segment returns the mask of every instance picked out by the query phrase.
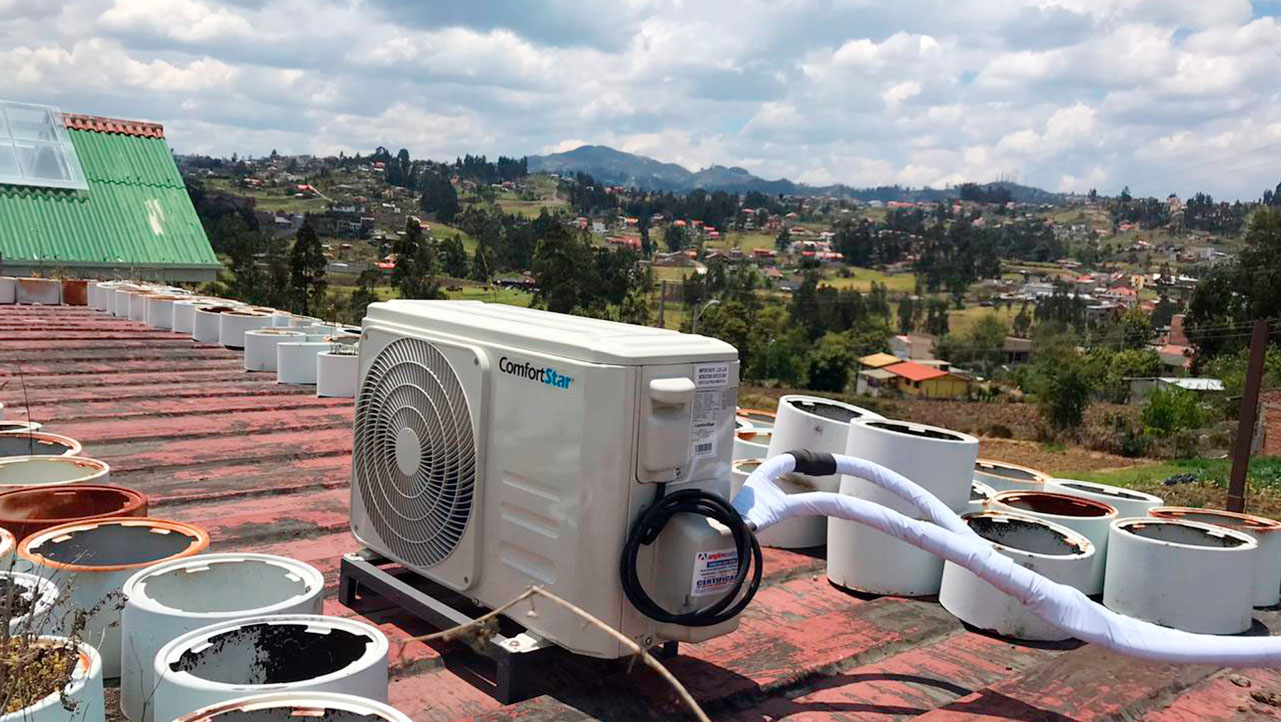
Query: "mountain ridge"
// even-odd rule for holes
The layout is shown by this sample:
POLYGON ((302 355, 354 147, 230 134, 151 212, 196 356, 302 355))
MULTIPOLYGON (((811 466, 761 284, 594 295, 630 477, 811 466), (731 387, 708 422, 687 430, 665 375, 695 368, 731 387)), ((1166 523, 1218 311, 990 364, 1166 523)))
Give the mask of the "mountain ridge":
MULTIPOLYGON (((603 183, 653 191, 688 192, 696 189, 741 193, 755 191, 771 194, 827 196, 845 197, 865 201, 936 201, 959 196, 958 188, 911 188, 894 185, 871 188, 856 188, 843 184, 812 186, 782 178, 774 180, 763 179, 738 166, 714 165, 694 172, 676 163, 670 163, 600 145, 584 145, 566 152, 527 156, 529 172, 558 173, 584 172, 603 183)), ((1006 181, 978 184, 985 189, 1003 188, 1009 191, 1014 201, 1033 203, 1052 202, 1062 199, 1064 195, 1006 181)))

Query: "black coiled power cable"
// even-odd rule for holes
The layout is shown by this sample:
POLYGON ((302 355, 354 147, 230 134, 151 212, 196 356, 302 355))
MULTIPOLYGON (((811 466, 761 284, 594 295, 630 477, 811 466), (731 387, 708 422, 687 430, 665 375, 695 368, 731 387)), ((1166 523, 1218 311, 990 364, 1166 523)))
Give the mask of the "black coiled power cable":
POLYGON ((750 603, 760 585, 762 573, 762 554, 754 532, 736 510, 722 497, 699 489, 685 489, 666 495, 665 484, 659 484, 656 499, 637 519, 626 542, 620 564, 623 589, 630 602, 644 615, 659 622, 694 627, 713 626, 734 618, 750 603), (703 609, 681 614, 672 613, 656 603, 643 588, 636 569, 640 546, 652 544, 671 518, 679 514, 696 514, 713 519, 730 529, 739 561, 734 584, 718 601, 703 609))

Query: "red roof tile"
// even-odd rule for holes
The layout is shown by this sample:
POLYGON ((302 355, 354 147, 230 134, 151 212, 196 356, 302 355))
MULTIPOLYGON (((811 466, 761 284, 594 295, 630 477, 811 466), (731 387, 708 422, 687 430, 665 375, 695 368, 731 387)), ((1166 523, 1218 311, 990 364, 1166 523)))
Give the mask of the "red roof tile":
POLYGON ((64 125, 70 129, 104 133, 111 133, 144 137, 159 138, 164 138, 164 130, 162 124, 140 121, 117 119, 86 115, 63 113, 64 125))
POLYGON ((917 382, 946 376, 948 372, 932 367, 926 366, 908 361, 884 367, 886 370, 908 379, 917 382))

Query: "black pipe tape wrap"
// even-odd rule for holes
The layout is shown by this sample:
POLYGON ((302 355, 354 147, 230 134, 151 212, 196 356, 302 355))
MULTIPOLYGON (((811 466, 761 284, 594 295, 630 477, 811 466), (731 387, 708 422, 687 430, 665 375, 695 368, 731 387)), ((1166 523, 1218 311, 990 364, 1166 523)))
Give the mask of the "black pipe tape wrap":
POLYGON ((828 476, 837 473, 837 465, 833 454, 825 452, 818 452, 806 450, 794 450, 785 453, 791 454, 796 460, 794 471, 811 476, 828 476))

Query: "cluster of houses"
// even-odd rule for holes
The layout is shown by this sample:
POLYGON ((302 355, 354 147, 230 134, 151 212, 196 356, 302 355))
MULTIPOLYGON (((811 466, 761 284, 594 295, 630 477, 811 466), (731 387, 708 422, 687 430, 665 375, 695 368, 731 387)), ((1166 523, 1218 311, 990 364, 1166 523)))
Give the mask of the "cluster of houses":
MULTIPOLYGON (((923 333, 906 333, 888 338, 890 353, 877 353, 858 359, 857 393, 876 397, 890 393, 922 398, 965 399, 974 380, 968 372, 934 356, 935 336, 923 333)), ((1167 332, 1155 339, 1151 347, 1160 357, 1163 376, 1131 378, 1131 402, 1140 403, 1152 389, 1176 387, 1199 393, 1216 393, 1224 391, 1220 380, 1189 377, 1193 349, 1184 330, 1184 314, 1175 314, 1167 332)), ((1012 366, 1029 362, 1032 350, 1031 339, 1007 336, 1002 347, 1002 363, 1012 366)))
POLYGON ((994 280, 990 282, 996 292, 996 300, 1009 304, 1023 302, 1032 303, 1058 293, 1064 293, 1085 303, 1087 315, 1096 318, 1102 318, 1136 307, 1151 314, 1157 303, 1150 299, 1140 299, 1140 291, 1150 289, 1159 296, 1178 301, 1189 299, 1198 280, 1185 275, 1156 273, 1096 272, 1081 273, 1065 271, 1060 273, 1028 274, 1023 281, 994 280))

